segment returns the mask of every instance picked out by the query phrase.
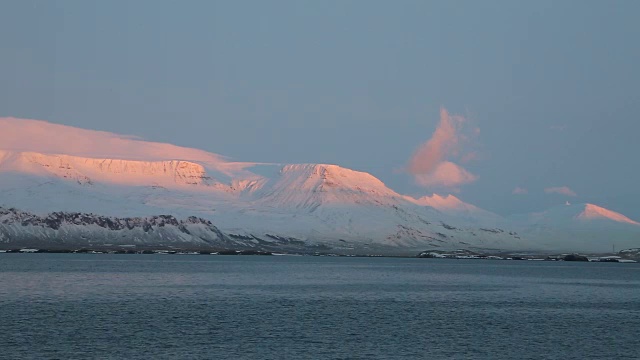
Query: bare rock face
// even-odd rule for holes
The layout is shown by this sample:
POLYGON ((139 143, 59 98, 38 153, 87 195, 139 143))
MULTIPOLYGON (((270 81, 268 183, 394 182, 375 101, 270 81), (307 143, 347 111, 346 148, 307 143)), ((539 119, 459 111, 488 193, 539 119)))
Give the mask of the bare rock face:
POLYGON ((587 257, 575 254, 568 254, 570 255, 566 255, 563 259, 565 261, 589 261, 587 257))
POLYGON ((320 248, 316 245, 310 246, 303 241, 289 237, 282 237, 268 234, 262 238, 252 235, 244 235, 226 234, 219 229, 209 220, 194 216, 179 219, 171 215, 160 215, 145 217, 127 217, 123 218, 103 216, 90 213, 68 212, 52 212, 42 216, 12 208, 0 208, 0 248, 9 248, 29 246, 45 249, 69 249, 77 247, 96 247, 139 246, 147 248, 170 248, 257 251, 259 252, 280 250, 298 252, 313 252, 320 248))
POLYGON ((162 215, 147 217, 133 217, 127 218, 107 217, 89 213, 67 212, 54 212, 41 216, 12 208, 8 209, 0 208, 0 240, 6 244, 34 243, 43 246, 55 245, 59 246, 66 245, 72 246, 92 244, 98 245, 111 244, 117 245, 130 244, 168 246, 177 245, 195 247, 223 247, 228 244, 229 240, 223 233, 208 220, 195 217, 190 217, 186 219, 178 219, 170 215, 162 215))

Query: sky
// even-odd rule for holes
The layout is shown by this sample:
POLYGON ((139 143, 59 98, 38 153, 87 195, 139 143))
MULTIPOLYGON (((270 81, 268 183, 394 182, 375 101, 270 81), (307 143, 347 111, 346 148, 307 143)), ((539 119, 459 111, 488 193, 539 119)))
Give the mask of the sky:
POLYGON ((414 196, 451 193, 468 202, 501 214, 537 211, 567 202, 594 202, 640 221, 640 140, 640 45, 639 1, 268 1, 55 1, 5 0, 0 3, 0 115, 42 120, 74 126, 139 136, 145 139, 198 148, 243 161, 290 163, 331 163, 373 174, 396 191, 414 196))

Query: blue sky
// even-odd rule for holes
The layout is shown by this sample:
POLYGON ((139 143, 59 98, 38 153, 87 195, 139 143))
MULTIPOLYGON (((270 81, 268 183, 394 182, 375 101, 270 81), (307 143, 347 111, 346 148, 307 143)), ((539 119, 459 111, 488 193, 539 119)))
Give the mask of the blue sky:
POLYGON ((640 64, 638 1, 191 1, 4 1, 0 3, 0 115, 38 119, 81 127, 136 135, 148 139, 204 149, 240 160, 291 163, 333 163, 374 174, 397 191, 413 195, 453 192, 464 200, 503 214, 538 210, 566 202, 594 202, 640 220, 639 162, 640 64), (458 147, 477 158, 463 164, 453 159, 476 179, 456 187, 421 186, 405 171, 413 154, 431 137, 440 122, 440 108, 464 117, 466 129, 480 129, 458 147), (555 187, 569 187, 577 196, 543 191, 555 187), (527 194, 512 194, 516 187, 527 190, 527 194))

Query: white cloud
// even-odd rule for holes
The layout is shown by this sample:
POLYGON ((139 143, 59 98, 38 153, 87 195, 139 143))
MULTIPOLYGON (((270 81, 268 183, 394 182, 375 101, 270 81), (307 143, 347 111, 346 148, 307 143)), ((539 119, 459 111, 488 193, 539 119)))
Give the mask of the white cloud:
POLYGON ((451 162, 446 161, 438 164, 434 170, 427 174, 421 174, 415 175, 416 182, 420 185, 426 187, 443 187, 452 188, 475 181, 477 177, 460 166, 451 162))
POLYGON ((566 186, 561 186, 563 187, 552 187, 546 188, 545 187, 544 192, 550 194, 554 194, 552 193, 558 194, 575 197, 577 195, 573 190, 566 186))
POLYGON ((512 190, 512 194, 517 195, 521 195, 528 194, 528 189, 520 187, 516 187, 512 190))

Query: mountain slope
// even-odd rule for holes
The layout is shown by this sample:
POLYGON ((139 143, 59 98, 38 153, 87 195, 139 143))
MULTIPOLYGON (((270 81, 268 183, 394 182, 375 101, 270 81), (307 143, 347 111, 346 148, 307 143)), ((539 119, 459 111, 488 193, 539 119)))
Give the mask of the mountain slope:
POLYGON ((577 219, 588 221, 589 220, 610 220, 615 222, 636 225, 640 225, 640 223, 636 222, 621 214, 604 208, 593 204, 585 204, 585 208, 581 213, 577 215, 577 219))

